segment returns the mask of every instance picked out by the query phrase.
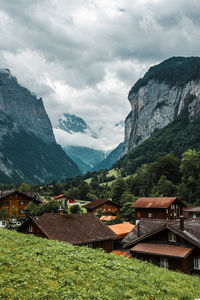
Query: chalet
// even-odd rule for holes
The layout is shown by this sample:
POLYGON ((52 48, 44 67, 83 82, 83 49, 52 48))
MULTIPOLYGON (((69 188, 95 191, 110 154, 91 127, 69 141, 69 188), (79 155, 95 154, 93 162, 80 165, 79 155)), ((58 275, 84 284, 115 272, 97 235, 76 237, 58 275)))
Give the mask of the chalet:
POLYGON ((136 223, 142 218, 164 219, 173 219, 171 220, 177 219, 182 215, 183 203, 180 201, 175 197, 155 197, 151 198, 140 198, 130 206, 135 209, 136 223))
POLYGON ((190 219, 194 219, 199 218, 200 220, 200 207, 194 207, 192 208, 185 208, 184 210, 184 214, 188 213, 186 214, 188 214, 188 218, 190 219))
POLYGON ((70 203, 75 203, 75 201, 67 197, 63 194, 56 196, 54 196, 54 200, 58 200, 63 202, 64 205, 69 203, 72 204, 70 203))
POLYGON ((125 223, 121 223, 107 226, 117 235, 117 237, 114 241, 114 249, 118 249, 122 246, 120 246, 121 241, 125 238, 124 237, 136 226, 128 222, 123 222, 125 223))
POLYGON ((100 210, 104 213, 111 215, 118 215, 120 211, 121 205, 118 203, 114 202, 110 199, 98 199, 96 200, 91 202, 83 206, 83 207, 87 209, 87 212, 92 212, 95 214, 97 214, 98 210, 100 210))
POLYGON ((18 231, 28 234, 33 234, 37 236, 49 239, 61 241, 70 243, 74 245, 85 246, 92 248, 101 248, 110 253, 113 249, 113 240, 117 237, 114 232, 101 222, 93 213, 79 214, 72 214, 68 215, 61 212, 59 213, 46 213, 41 216, 35 217, 31 217, 24 222, 19 228, 18 231))
POLYGON ((126 236, 122 242, 124 245, 123 247, 130 250, 131 256, 136 258, 154 263, 155 265, 177 271, 193 274, 200 274, 200 220, 196 219, 190 220, 185 220, 181 215, 180 220, 169 220, 147 219, 141 219, 134 229, 126 236))
POLYGON ((28 207, 29 202, 33 202, 38 205, 42 203, 42 201, 38 193, 30 192, 20 192, 16 190, 11 190, 1 191, 0 189, 0 209, 6 210, 8 213, 10 218, 11 216, 12 218, 13 212, 17 218, 22 218, 22 220, 25 216, 24 209, 28 207))

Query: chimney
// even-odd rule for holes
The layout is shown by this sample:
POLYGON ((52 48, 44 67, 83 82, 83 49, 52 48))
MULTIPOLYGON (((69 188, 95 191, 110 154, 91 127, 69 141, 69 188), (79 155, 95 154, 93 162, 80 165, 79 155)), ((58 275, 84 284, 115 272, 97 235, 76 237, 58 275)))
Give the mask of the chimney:
POLYGON ((140 224, 138 222, 137 226, 137 230, 138 238, 140 237, 140 224))
POLYGON ((184 216, 181 215, 180 218, 180 228, 183 232, 184 228, 184 216))

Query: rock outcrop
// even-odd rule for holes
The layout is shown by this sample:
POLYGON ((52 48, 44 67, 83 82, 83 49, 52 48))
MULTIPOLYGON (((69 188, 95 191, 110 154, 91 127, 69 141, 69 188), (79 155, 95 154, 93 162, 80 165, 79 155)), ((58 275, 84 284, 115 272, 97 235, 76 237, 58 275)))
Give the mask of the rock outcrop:
POLYGON ((41 98, 37 99, 29 90, 19 85, 16 78, 12 76, 8 69, 1 69, 0 72, 0 183, 18 183, 25 181, 35 183, 42 183, 55 179, 59 180, 63 178, 70 177, 80 174, 80 171, 74 162, 70 159, 56 142, 51 124, 45 109, 41 98))
POLYGON ((131 112, 127 117, 125 123, 125 138, 124 142, 123 155, 128 153, 131 150, 144 141, 156 130, 164 127, 180 116, 186 108, 188 117, 191 121, 200 116, 200 58, 196 57, 185 58, 181 57, 175 57, 170 59, 169 59, 158 65, 153 67, 147 72, 143 78, 139 80, 131 90, 128 97, 131 105, 131 112))

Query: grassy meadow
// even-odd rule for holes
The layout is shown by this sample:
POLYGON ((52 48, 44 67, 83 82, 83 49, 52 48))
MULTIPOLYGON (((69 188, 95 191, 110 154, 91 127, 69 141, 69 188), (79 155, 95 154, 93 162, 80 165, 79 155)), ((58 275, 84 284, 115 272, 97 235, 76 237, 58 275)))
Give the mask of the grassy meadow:
POLYGON ((180 299, 184 300, 191 299, 200 298, 200 277, 192 276, 161 269, 145 262, 121 257, 117 257, 113 254, 108 254, 100 250, 94 250, 83 247, 73 246, 66 243, 49 240, 19 233, 5 229, 0 229, 0 299, 13 299, 17 300, 30 299, 72 299, 76 300, 89 299, 95 300, 100 299, 104 300, 147 299, 180 299))

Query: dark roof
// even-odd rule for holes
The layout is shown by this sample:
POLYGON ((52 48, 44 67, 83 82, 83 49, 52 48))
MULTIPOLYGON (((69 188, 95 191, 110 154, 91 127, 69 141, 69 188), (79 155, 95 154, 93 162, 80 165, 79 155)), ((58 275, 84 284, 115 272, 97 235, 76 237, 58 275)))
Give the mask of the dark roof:
POLYGON ((113 200, 107 199, 99 199, 92 201, 92 202, 85 205, 83 207, 87 209, 92 209, 97 207, 105 203, 109 202, 114 205, 117 206, 121 207, 122 206, 118 203, 111 201, 113 200))
POLYGON ((186 209, 188 208, 184 209, 184 212, 198 212, 199 214, 200 210, 200 207, 192 207, 194 208, 190 208, 186 209))
POLYGON ((174 197, 155 197, 151 198, 140 198, 130 206, 133 208, 167 208, 178 198, 174 197))
POLYGON ((100 241, 105 240, 116 239, 117 235, 115 235, 111 229, 100 221, 93 213, 81 214, 72 214, 68 215, 66 214, 61 215, 54 213, 46 213, 41 216, 29 218, 26 222, 19 227, 20 232, 31 218, 33 221, 49 239, 57 240, 67 242, 73 244, 83 244, 91 242, 100 241))
POLYGON ((132 230, 122 241, 123 244, 128 244, 135 241, 138 237, 138 225, 140 229, 140 236, 144 236, 161 228, 167 222, 171 223, 174 222, 174 221, 162 219, 144 219, 142 218, 138 223, 132 230))
POLYGON ((162 244, 157 244, 143 243, 139 243, 129 250, 133 252, 141 253, 157 255, 169 256, 174 257, 185 258, 190 254, 193 249, 194 248, 187 248, 174 245, 162 244))
POLYGON ((200 220, 198 219, 189 219, 184 221, 184 230, 180 230, 180 221, 178 220, 170 221, 172 220, 150 219, 141 219, 135 228, 124 238, 122 242, 124 245, 124 247, 127 247, 142 240, 146 237, 167 228, 172 231, 181 236, 193 244, 199 247, 200 247, 200 220), (138 225, 139 227, 139 231, 140 233, 138 238, 138 225))
POLYGON ((41 198, 40 197, 39 193, 33 192, 22 192, 12 189, 14 190, 0 190, 0 199, 4 198, 5 197, 14 193, 18 193, 26 196, 31 200, 38 203, 42 203, 43 202, 41 198))

